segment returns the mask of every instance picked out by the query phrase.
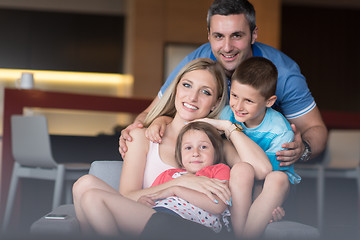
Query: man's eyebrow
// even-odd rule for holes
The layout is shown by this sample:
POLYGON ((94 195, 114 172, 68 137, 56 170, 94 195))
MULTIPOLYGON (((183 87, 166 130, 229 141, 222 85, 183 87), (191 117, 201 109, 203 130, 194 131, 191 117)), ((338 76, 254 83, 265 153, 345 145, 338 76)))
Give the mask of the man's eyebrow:
POLYGON ((246 33, 243 31, 236 31, 238 32, 234 32, 230 35, 243 35, 246 33))

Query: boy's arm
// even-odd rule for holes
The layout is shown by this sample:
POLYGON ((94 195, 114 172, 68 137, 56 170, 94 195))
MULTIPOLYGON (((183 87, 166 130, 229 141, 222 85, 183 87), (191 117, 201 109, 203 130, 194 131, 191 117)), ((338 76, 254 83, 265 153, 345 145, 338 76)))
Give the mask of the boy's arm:
MULTIPOLYGON (((229 138, 231 142, 227 141, 225 143, 225 148, 226 160, 228 164, 232 167, 235 163, 240 162, 246 162, 250 164, 254 167, 255 173, 255 178, 258 180, 263 180, 268 173, 272 171, 272 168, 268 158, 262 148, 242 132, 234 131, 230 134, 229 138)), ((219 130, 226 132, 231 128, 232 123, 227 120, 213 119, 205 118, 198 121, 204 121, 209 123, 215 127, 219 130)))
POLYGON ((165 133, 166 127, 168 124, 172 122, 173 118, 166 116, 161 116, 157 118, 156 118, 146 130, 145 134, 146 138, 153 142, 157 143, 161 143, 162 138, 164 133, 165 133))

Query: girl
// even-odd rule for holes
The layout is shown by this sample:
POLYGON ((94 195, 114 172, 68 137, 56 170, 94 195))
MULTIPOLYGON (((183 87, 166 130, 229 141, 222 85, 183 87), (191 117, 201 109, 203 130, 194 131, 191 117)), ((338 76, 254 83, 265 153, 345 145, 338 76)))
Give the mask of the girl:
MULTIPOLYGON (((228 181, 230 176, 230 169, 227 165, 223 164, 225 157, 222 138, 215 128, 209 124, 204 122, 193 122, 184 126, 180 132, 177 141, 175 153, 176 160, 182 168, 166 170, 157 177, 152 185, 155 186, 179 177, 185 175, 205 176, 209 178, 214 178, 228 181)), ((229 224, 225 216, 230 216, 225 204, 217 198, 216 202, 212 202, 208 197, 201 193, 193 190, 181 187, 170 187, 161 192, 150 195, 143 196, 138 200, 146 205, 151 206, 157 211, 168 212, 203 225, 210 228, 216 232, 220 232, 222 228, 222 222, 229 224), (153 200, 162 199, 157 201, 154 205, 153 200)))

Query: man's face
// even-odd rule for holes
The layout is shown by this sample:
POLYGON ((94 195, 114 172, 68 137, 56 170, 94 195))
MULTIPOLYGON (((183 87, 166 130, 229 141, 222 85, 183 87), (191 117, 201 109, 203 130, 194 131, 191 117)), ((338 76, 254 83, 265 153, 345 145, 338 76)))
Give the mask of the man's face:
POLYGON ((257 28, 251 34, 248 22, 243 14, 239 14, 237 15, 230 15, 226 16, 220 15, 215 15, 211 17, 210 22, 210 29, 208 33, 208 39, 211 45, 211 48, 214 55, 224 68, 226 73, 228 77, 230 77, 238 65, 244 60, 252 56, 252 50, 251 46, 255 41, 257 37, 257 28))

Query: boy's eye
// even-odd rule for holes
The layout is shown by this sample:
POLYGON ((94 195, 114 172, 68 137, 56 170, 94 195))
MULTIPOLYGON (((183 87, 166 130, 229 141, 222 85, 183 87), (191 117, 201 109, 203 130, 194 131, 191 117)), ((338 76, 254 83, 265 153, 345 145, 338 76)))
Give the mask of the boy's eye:
POLYGON ((236 94, 232 93, 231 92, 231 96, 234 98, 238 98, 238 96, 236 94))

